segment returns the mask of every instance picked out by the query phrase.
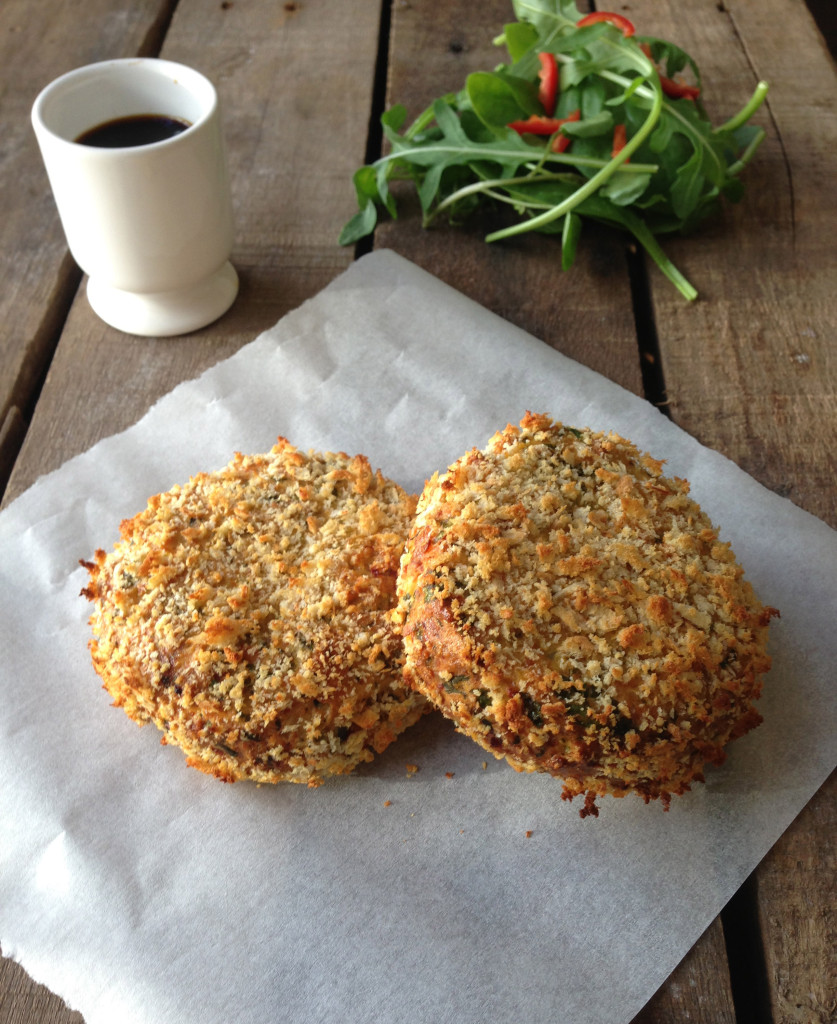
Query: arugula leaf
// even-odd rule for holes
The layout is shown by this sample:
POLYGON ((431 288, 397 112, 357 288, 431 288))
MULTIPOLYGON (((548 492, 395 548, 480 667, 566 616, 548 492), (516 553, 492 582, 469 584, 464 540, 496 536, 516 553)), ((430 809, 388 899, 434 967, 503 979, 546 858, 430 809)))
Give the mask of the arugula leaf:
POLYGON ((582 225, 581 217, 571 210, 563 219, 562 240, 562 270, 567 270, 572 267, 574 260, 582 225))
POLYGON ((698 294, 666 257, 655 236, 672 232, 688 232, 717 210, 722 200, 738 202, 744 189, 739 177, 766 135, 748 122, 767 94, 767 85, 761 81, 744 107, 724 124, 713 128, 697 91, 703 86, 695 60, 675 44, 649 36, 627 36, 606 21, 577 26, 582 17, 572 0, 512 0, 517 21, 507 25, 496 43, 506 45, 511 63, 469 75, 462 90, 438 98, 407 127, 404 106, 394 106, 380 118, 390 152, 353 175, 358 211, 341 230, 340 244, 352 244, 375 230, 380 209, 398 216, 390 182, 407 179, 416 187, 426 227, 443 212, 456 224, 486 203, 503 205, 518 219, 485 237, 490 242, 531 230, 561 235, 561 266, 567 270, 574 261, 584 216, 629 232, 686 299, 698 294), (537 94, 542 53, 554 54, 560 73, 560 88, 553 120, 546 119, 537 94), (685 71, 696 85, 685 87, 672 77, 685 71), (534 116, 534 133, 526 131, 526 121, 534 116))
POLYGON ((672 78, 688 66, 699 88, 702 86, 700 71, 694 60, 684 51, 672 43, 650 36, 634 36, 640 44, 646 44, 650 49, 652 59, 666 76, 672 78))
POLYGON ((592 138, 607 134, 611 139, 614 123, 613 115, 609 111, 604 110, 578 121, 566 124, 563 128, 563 132, 573 138, 592 138))
POLYGON ((542 111, 536 87, 533 83, 513 75, 494 72, 475 72, 466 78, 466 91, 474 112, 488 127, 504 128, 512 121, 522 120, 542 111))
POLYGON ((505 44, 513 61, 517 61, 537 44, 539 36, 535 26, 525 22, 514 22, 506 25, 502 36, 494 41, 498 44, 505 44))
POLYGON ((548 36, 556 27, 562 28, 568 25, 572 28, 581 16, 576 7, 574 0, 513 0, 513 9, 519 21, 528 23, 534 26, 541 36, 548 36))

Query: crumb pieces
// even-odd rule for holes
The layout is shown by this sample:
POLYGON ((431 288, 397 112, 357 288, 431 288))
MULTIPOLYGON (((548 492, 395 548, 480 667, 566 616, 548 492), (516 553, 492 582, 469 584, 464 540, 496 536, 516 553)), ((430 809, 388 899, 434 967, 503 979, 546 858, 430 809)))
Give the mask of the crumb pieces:
POLYGON ((91 653, 94 665, 115 704, 138 723, 154 722, 166 742, 181 746, 191 766, 226 781, 292 782, 318 786, 326 776, 343 774, 372 759, 424 713, 427 703, 405 685, 401 670, 401 639, 390 619, 401 552, 413 518, 416 500, 372 468, 365 456, 300 450, 281 437, 268 454, 236 455, 228 465, 150 498, 145 509, 120 525, 121 540, 109 554, 100 549, 86 566, 91 578, 83 594, 93 602, 91 653))
POLYGON ((486 771, 488 766, 487 761, 483 761, 482 764, 482 770, 485 771, 486 771))
POLYGON ((405 677, 468 737, 521 772, 543 771, 564 780, 562 798, 584 797, 583 816, 595 816, 595 797, 635 792, 643 799, 667 801, 703 778, 704 765, 722 763, 725 745, 755 727, 762 720, 754 704, 770 662, 765 650, 769 620, 777 612, 760 604, 728 545, 692 498, 686 481, 662 476, 662 464, 622 438, 561 425, 544 416, 526 415, 519 426, 498 431, 482 451, 473 449, 426 483, 399 567, 397 617, 405 644, 405 677))
POLYGON ((533 830, 526 830, 525 835, 526 838, 531 838, 533 834, 533 830))
POLYGON ((416 765, 407 763, 406 767, 406 771, 407 777, 412 777, 419 771, 419 767, 416 765))
POLYGON ((451 779, 454 777, 455 773, 450 771, 445 773, 445 777, 449 779, 451 779))
POLYGON ((383 806, 385 807, 389 807, 393 804, 391 800, 385 800, 383 806))

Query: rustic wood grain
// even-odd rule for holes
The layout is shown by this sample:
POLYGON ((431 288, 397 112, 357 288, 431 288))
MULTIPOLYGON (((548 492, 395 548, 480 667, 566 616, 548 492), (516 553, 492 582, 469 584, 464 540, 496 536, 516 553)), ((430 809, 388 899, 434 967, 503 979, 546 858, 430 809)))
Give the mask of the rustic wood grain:
MULTIPOLYGON (((376 232, 375 245, 392 248, 547 343, 637 393, 643 391, 624 238, 603 228, 586 227, 575 268, 565 274, 560 270, 556 240, 542 236, 526 236, 489 247, 481 240, 487 229, 485 220, 463 228, 436 227, 422 230, 415 200, 404 202, 397 222, 384 222, 376 232)), ((481 5, 478 12, 464 0, 446 4, 442 10, 430 0, 412 0, 394 5, 389 62, 388 103, 401 102, 414 117, 436 96, 460 88, 469 71, 493 67, 504 55, 490 42, 509 18, 508 4, 497 0, 481 5), (413 71, 419 61, 423 72, 418 76, 413 71)), ((718 1023, 735 1020, 722 929, 716 921, 636 1020, 634 1024, 671 1024, 682 1019, 718 1023)))
POLYGON ((197 67, 213 79, 222 100, 236 220, 236 240, 232 259, 241 277, 241 292, 233 308, 222 320, 201 331, 176 339, 143 339, 123 335, 98 321, 82 293, 74 303, 20 458, 8 486, 7 502, 40 476, 103 437, 133 424, 160 395, 224 358, 323 287, 350 263, 354 253, 335 244, 341 225, 352 213, 351 173, 363 162, 377 46, 379 7, 369 0, 348 6, 335 0, 310 0, 276 4, 218 3, 208 7, 197 0, 181 0, 168 32, 161 56, 197 67))
POLYGON ((833 1024, 837 1017, 837 904, 835 897, 837 816, 837 772, 833 774, 763 861, 756 874, 758 911, 767 970, 768 989, 774 1024, 833 1024))
MULTIPOLYGON (((628 276, 625 238, 591 224, 585 227, 575 268, 562 273, 554 239, 526 235, 489 246, 482 241, 491 224, 484 217, 459 229, 441 221, 428 230, 421 228, 419 207, 410 189, 393 190, 402 200, 397 222, 385 220, 376 231, 375 246, 393 249, 563 353, 582 362, 638 394, 642 390, 628 276)), ((491 42, 512 17, 507 0, 491 0, 476 7, 465 0, 440 5, 431 0, 410 0, 393 6, 388 85, 388 104, 404 103, 412 119, 438 96, 462 87, 468 72, 491 68, 508 56, 491 42), (414 73, 420 63, 421 75, 414 73)))
POLYGON ((0 962, 0 1023, 5 1024, 84 1024, 82 1015, 70 1010, 63 1001, 43 986, 36 984, 20 966, 12 961, 4 958, 0 962))
MULTIPOLYGON (((746 175, 748 190, 744 201, 696 239, 670 246, 672 257, 684 263, 703 296, 692 308, 675 301, 666 288, 654 282, 654 300, 665 377, 674 420, 707 444, 729 456, 760 481, 825 520, 836 525, 837 373, 832 348, 835 331, 837 196, 834 174, 837 116, 832 99, 837 92, 835 65, 805 9, 786 0, 772 4, 769 18, 749 3, 728 0, 720 7, 711 0, 692 7, 701 17, 678 18, 678 5, 638 0, 631 6, 637 17, 655 18, 661 34, 676 30, 683 45, 695 54, 706 76, 706 101, 722 120, 737 109, 759 77, 770 82, 766 111, 760 116, 769 136, 746 175), (805 65, 805 95, 799 92, 799 68, 805 65)), ((788 831, 755 874, 773 1018, 782 1024, 834 1021, 835 980, 811 949, 834 950, 834 821, 837 790, 832 780, 788 831)))
MULTIPOLYGON (((705 77, 705 103, 720 122, 743 103, 759 77, 769 81, 768 107, 759 117, 770 135, 746 173, 747 193, 742 203, 697 237, 668 246, 702 293, 693 307, 678 302, 665 285, 652 277, 654 309, 672 418, 704 443, 723 452, 767 486, 837 526, 837 366, 833 358, 837 285, 837 181, 834 174, 837 119, 832 98, 837 94, 836 68, 807 11, 798 4, 777 0, 769 12, 742 0, 693 3, 688 21, 680 17, 680 4, 633 0, 632 15, 665 36, 671 32, 697 58, 705 77), (805 67, 805 93, 799 91, 799 67, 805 67)), ((837 791, 832 780, 786 833, 754 877, 775 1024, 821 1024, 835 1019, 835 975, 823 971, 822 951, 835 949, 835 874, 833 852, 837 791)))
MULTIPOLYGON (((82 294, 74 301, 6 495, 7 501, 70 456, 138 419, 157 397, 238 348, 332 279, 353 257, 334 243, 341 224, 353 211, 350 173, 363 159, 377 38, 377 1, 308 0, 259 4, 236 0, 180 0, 170 27, 164 0, 90 0, 85 5, 4 0, 0 10, 0 115, 6 135, 0 153, 0 273, 0 410, 0 438, 19 436, 36 392, 79 278, 67 254, 27 119, 34 94, 55 74, 91 60, 142 51, 165 32, 164 56, 195 65, 215 79, 224 102, 238 225, 234 261, 242 274, 242 292, 231 312, 212 328, 181 339, 135 339, 106 328, 93 316, 82 294)), ((694 53, 706 75, 706 103, 720 121, 741 103, 759 75, 771 80, 769 107, 760 118, 772 133, 745 177, 750 187, 744 202, 690 240, 665 245, 702 294, 689 306, 651 269, 652 299, 672 417, 703 442, 724 452, 767 485, 834 524, 835 362, 827 347, 835 333, 834 65, 799 0, 691 0, 653 0, 633 0, 620 6, 646 31, 676 40, 694 53)), ((642 389, 623 241, 604 229, 584 234, 577 267, 565 275, 547 258, 555 240, 525 237, 485 250, 485 224, 423 231, 408 200, 398 223, 382 226, 376 238, 562 351, 640 394, 642 389)), ((763 862, 754 878, 774 1024, 824 1024, 836 1018, 834 976, 827 973, 835 938, 833 842, 837 788, 832 777, 763 862)), ((474 4, 394 0, 388 94, 417 112, 433 97, 458 86, 471 67, 491 67, 500 57, 489 41, 511 12, 507 0, 474 4)), ((633 1024, 731 1024, 735 1020, 722 929, 717 919, 633 1024)), ((0 1024, 81 1024, 82 1018, 8 960, 0 960, 0 1024)))
POLYGON ((724 955, 724 938, 720 920, 716 918, 665 983, 630 1024, 736 1024, 729 973, 724 955))
MULTIPOLYGON (((363 162, 378 36, 379 5, 369 0, 349 6, 339 0, 303 0, 274 4, 180 0, 160 55, 198 67, 213 79, 221 95, 236 215, 236 239, 233 260, 241 276, 241 292, 232 310, 212 328, 178 339, 138 339, 109 329, 93 315, 82 293, 73 304, 4 499, 7 503, 43 474, 104 437, 135 422, 159 396, 231 353, 324 286, 351 262, 353 253, 336 245, 339 228, 352 212, 351 172, 363 162)), ((146 3, 146 23, 141 22, 142 5, 118 0, 98 0, 82 9, 69 3, 49 9, 56 68, 38 53, 44 35, 26 28, 23 3, 15 2, 21 30, 17 35, 20 67, 38 68, 36 90, 29 87, 32 71, 9 109, 26 118, 37 88, 63 70, 93 60, 137 52, 160 21, 154 6, 146 3), (95 18, 113 29, 103 35, 95 18), (71 22, 62 34, 61 15, 71 22)), ((31 359, 35 379, 47 354, 20 346, 27 318, 43 322, 49 295, 63 287, 57 269, 67 266, 60 228, 39 158, 28 136, 15 137, 8 151, 33 179, 33 221, 21 223, 0 254, 32 251, 32 261, 11 299, 18 325, 6 324, 10 361, 31 359)), ((0 1024, 80 1024, 82 1018, 8 959, 0 960, 0 1024)), ((0 193, 0 209, 13 211, 15 198, 0 193)), ((0 7, 1 32, 10 8, 0 7)), ((34 5, 25 6, 30 20, 34 5)), ((8 422, 17 431, 18 418, 8 422)))
POLYGON ((767 107, 757 118, 769 135, 744 177, 748 189, 742 202, 692 238, 668 242, 668 251, 701 291, 699 300, 687 305, 653 272, 653 301, 671 415, 675 421, 709 447, 722 451, 762 483, 837 526, 834 480, 837 475, 837 368, 831 351, 835 329, 837 194, 833 155, 837 144, 837 112, 832 101, 837 91, 837 72, 806 8, 789 0, 775 0, 769 17, 751 3, 703 1, 690 5, 690 18, 682 19, 680 4, 639 0, 631 6, 636 19, 666 38, 674 35, 696 58, 704 74, 706 104, 718 124, 745 102, 760 77, 770 81, 767 107), (806 87, 799 91, 799 71, 804 62, 806 87))
MULTIPOLYGON (((0 123, 4 128, 0 152, 0 305, 0 424, 14 406, 26 420, 81 275, 69 256, 30 123, 30 110, 37 93, 53 78, 81 64, 138 53, 146 45, 168 4, 168 0, 140 0, 117 7, 112 0, 87 0, 82 6, 65 0, 39 5, 24 0, 5 0, 0 6, 0 64, 3 86, 0 90, 0 123)), ((11 448, 0 455, 0 459, 12 458, 11 448)))
MULTIPOLYGON (((83 6, 63 0, 46 5, 17 0, 5 0, 0 7, 0 121, 4 132, 0 155, 0 275, 0 439, 0 490, 9 476, 45 371, 81 276, 68 252, 30 124, 29 111, 37 94, 52 78, 82 64, 144 52, 165 18, 169 0, 138 0, 118 6, 111 0, 87 0, 83 6)), ((81 1019, 45 988, 34 984, 17 965, 5 958, 0 961, 0 1023, 21 1024, 36 1021, 46 1024, 79 1024, 81 1019)))

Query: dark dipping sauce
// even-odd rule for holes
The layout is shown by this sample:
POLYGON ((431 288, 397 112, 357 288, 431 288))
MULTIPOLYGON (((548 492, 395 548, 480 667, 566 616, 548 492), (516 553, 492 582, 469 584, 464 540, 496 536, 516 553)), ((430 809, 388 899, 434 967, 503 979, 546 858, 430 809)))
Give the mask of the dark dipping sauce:
POLYGON ((85 131, 74 140, 80 144, 102 148, 119 148, 149 145, 175 137, 190 127, 190 123, 178 118, 155 114, 140 114, 115 119, 96 126, 85 131))

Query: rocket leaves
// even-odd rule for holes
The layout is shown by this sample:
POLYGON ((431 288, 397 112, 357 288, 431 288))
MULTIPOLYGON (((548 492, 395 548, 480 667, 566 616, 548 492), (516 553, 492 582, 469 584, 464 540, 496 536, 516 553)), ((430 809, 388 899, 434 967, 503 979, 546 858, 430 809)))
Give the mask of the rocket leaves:
POLYGON ((656 236, 692 230, 724 200, 738 202, 744 190, 739 176, 764 138, 764 131, 746 123, 764 100, 768 87, 761 81, 747 104, 725 124, 713 128, 702 104, 700 71, 691 57, 674 44, 648 36, 625 34, 632 26, 621 17, 604 14, 583 18, 572 0, 513 0, 517 21, 507 25, 497 41, 506 45, 511 63, 469 75, 462 90, 437 99, 406 128, 406 109, 396 105, 381 117, 389 152, 353 175, 359 209, 342 230, 340 244, 351 244, 374 231, 381 209, 397 217, 392 181, 411 180, 417 191, 426 227, 442 213, 458 223, 486 203, 504 205, 514 217, 511 224, 486 236, 489 242, 531 230, 555 234, 561 240, 561 266, 572 266, 584 217, 627 230, 686 299, 698 293, 666 257, 656 236), (561 78, 554 110, 543 110, 537 89, 544 60, 555 61, 561 78))

